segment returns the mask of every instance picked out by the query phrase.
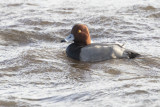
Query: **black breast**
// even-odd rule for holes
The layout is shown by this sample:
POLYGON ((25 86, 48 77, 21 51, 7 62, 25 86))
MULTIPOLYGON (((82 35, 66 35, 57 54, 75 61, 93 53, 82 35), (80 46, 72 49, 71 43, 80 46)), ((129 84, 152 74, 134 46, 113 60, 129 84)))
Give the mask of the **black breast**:
POLYGON ((66 52, 68 57, 78 60, 80 60, 80 56, 81 48, 85 47, 78 44, 73 43, 71 44, 67 47, 67 48, 66 52))

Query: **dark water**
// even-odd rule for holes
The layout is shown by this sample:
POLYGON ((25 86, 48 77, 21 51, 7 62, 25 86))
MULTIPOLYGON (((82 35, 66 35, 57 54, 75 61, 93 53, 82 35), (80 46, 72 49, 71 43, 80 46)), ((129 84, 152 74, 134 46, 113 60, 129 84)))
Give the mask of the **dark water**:
POLYGON ((98 0, 97 1, 93 0, 63 0, 59 1, 49 0, 1 0, 0 3, 0 107, 83 107, 156 107, 160 107, 160 0, 98 0), (72 27, 75 23, 85 23, 89 28, 93 42, 99 43, 103 42, 106 43, 117 42, 124 43, 126 48, 131 49, 140 53, 142 57, 133 60, 123 59, 103 61, 104 62, 89 63, 79 62, 66 57, 65 50, 70 43, 60 43, 60 40, 68 35, 72 27))

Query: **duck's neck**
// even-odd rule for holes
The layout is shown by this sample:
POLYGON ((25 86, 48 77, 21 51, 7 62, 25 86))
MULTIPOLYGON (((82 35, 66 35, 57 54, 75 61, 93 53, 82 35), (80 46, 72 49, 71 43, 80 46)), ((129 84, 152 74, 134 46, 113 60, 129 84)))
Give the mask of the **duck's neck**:
POLYGON ((91 39, 89 35, 86 41, 85 40, 86 44, 87 45, 91 44, 91 39))
POLYGON ((76 40, 73 42, 79 45, 84 45, 82 46, 86 45, 90 45, 91 43, 91 39, 89 35, 86 39, 82 39, 81 41, 78 40, 77 42, 76 40))

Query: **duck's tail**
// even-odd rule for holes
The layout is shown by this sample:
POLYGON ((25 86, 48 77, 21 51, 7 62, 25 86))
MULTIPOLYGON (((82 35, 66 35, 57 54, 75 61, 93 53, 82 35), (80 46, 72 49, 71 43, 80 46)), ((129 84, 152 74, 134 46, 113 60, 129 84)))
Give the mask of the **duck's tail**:
POLYGON ((125 50, 125 51, 130 59, 132 59, 140 56, 140 54, 136 52, 129 50, 125 50))

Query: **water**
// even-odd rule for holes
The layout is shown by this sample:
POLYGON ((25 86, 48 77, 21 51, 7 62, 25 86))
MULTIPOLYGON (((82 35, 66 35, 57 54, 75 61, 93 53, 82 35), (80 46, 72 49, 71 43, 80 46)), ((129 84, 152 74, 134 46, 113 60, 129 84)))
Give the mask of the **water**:
POLYGON ((160 0, 99 0, 63 0, 59 1, 49 0, 1 0, 0 3, 0 106, 3 107, 66 107, 75 107, 132 107, 160 107, 160 0), (142 57, 130 60, 128 59, 117 59, 93 63, 86 63, 73 60, 67 57, 65 53, 65 49, 71 43, 60 43, 60 40, 67 36, 69 34, 72 26, 77 23, 84 23, 89 27, 92 41, 98 43, 108 43, 119 42, 125 45, 126 48, 131 49, 143 55, 142 57))

